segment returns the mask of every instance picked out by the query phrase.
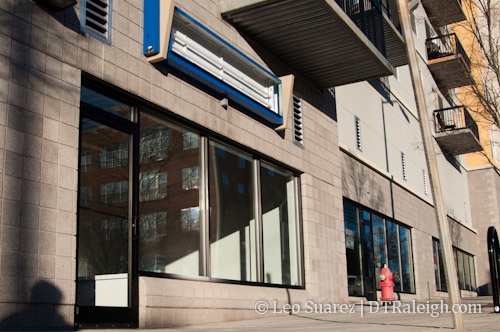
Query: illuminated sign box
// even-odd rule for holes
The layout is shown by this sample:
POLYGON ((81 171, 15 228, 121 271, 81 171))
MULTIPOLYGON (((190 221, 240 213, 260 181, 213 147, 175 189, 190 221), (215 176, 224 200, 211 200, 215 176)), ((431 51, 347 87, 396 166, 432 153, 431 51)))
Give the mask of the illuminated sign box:
POLYGON ((220 95, 227 98, 255 116, 274 126, 283 125, 283 114, 281 84, 281 80, 252 60, 178 8, 168 5, 159 0, 145 1, 144 52, 150 62, 163 62, 220 95), (167 12, 169 8, 171 12, 170 23, 167 12), (170 34, 165 36, 165 29, 170 30, 170 34), (168 49, 166 40, 168 36, 168 49))

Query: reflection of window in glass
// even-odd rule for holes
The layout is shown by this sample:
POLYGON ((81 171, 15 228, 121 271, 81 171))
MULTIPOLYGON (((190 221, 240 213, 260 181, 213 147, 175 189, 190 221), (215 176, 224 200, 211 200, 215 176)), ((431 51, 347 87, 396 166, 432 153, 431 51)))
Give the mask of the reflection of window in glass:
POLYGON ((465 284, 465 289, 469 290, 471 289, 470 272, 469 262, 468 255, 464 253, 463 254, 463 264, 464 268, 465 284))
POLYGON ((87 219, 80 219, 79 222, 79 230, 91 231, 90 230, 92 229, 92 221, 87 219))
POLYGON ((404 292, 408 292, 413 293, 414 291, 413 267, 412 260, 412 255, 411 236, 410 229, 409 229, 400 225, 399 230, 400 235, 401 259, 401 278, 404 292))
POLYGON ((267 283, 290 285, 299 285, 299 271, 297 235, 297 221, 295 211, 295 185, 294 176, 289 172, 285 170, 262 162, 260 169, 261 198, 262 216, 264 271, 264 281, 267 283))
POLYGON ((181 227, 181 228, 183 232, 197 231, 199 230, 199 207, 193 207, 189 208, 185 208, 181 209, 180 217, 181 227))
POLYGON ((199 146, 199 135, 196 133, 183 129, 182 132, 182 140, 183 150, 193 149, 194 148, 198 148, 199 146))
POLYGON ((182 190, 186 190, 197 189, 199 188, 199 178, 198 169, 199 171, 198 165, 194 167, 183 168, 181 171, 182 183, 182 190))
POLYGON ((140 216, 140 235, 141 241, 158 241, 162 237, 167 236, 166 219, 167 214, 165 211, 147 214, 140 216))
POLYGON ((436 239, 433 239, 433 260, 434 266, 435 278, 436 288, 438 291, 441 290, 441 283, 440 266, 439 253, 440 255, 438 248, 438 243, 436 239))
MULTIPOLYGON (((457 273, 459 284, 460 289, 464 290, 468 290, 475 291, 476 289, 475 269, 474 262, 474 257, 462 250, 454 247, 453 250, 455 262, 457 269, 457 273)), ((436 240, 432 239, 435 241, 440 241, 436 240)))
POLYGON ((112 240, 119 237, 126 238, 128 231, 128 227, 127 220, 125 219, 113 218, 115 219, 109 219, 101 220, 100 223, 101 238, 108 240, 112 240))
POLYGON ((149 172, 144 172, 140 174, 140 201, 145 201, 161 199, 167 196, 167 173, 165 172, 159 173, 157 169, 149 172))
POLYGON ((200 254, 199 207, 200 196, 199 191, 198 168, 200 164, 199 143, 196 149, 195 136, 186 134, 190 131, 169 121, 165 118, 151 113, 140 112, 140 137, 139 169, 141 180, 139 184, 139 214, 145 216, 144 230, 140 229, 141 233, 139 240, 139 267, 142 271, 164 273, 169 273, 188 276, 198 276, 204 271, 200 271, 200 254), (191 148, 187 150, 183 148, 187 141, 191 142, 191 148), (182 209, 184 207, 194 207, 182 209))
POLYGON ((344 202, 344 215, 345 237, 348 285, 348 292, 350 296, 361 296, 364 294, 363 289, 363 281, 361 271, 361 256, 359 237, 358 220, 357 216, 358 212, 357 208, 348 202, 344 202))
POLYGON ((436 289, 445 292, 447 291, 447 286, 446 282, 445 271, 443 263, 443 259, 441 246, 439 240, 435 239, 433 239, 434 246, 433 244, 435 256, 437 256, 437 267, 435 267, 436 279, 436 289))
POLYGON ((157 253, 146 253, 148 254, 141 255, 140 264, 140 270, 154 272, 163 273, 167 272, 165 266, 166 268, 167 263, 166 258, 165 256, 157 253))
POLYGON ((471 276, 471 290, 475 291, 477 286, 476 281, 475 267, 474 260, 474 256, 470 255, 468 255, 469 257, 469 264, 471 276))
MULTIPOLYGON (((393 273, 396 272, 401 276, 400 265, 400 259, 399 255, 400 251, 399 248, 399 244, 398 225, 388 220, 386 222, 386 230, 387 248, 388 262, 388 266, 393 273)), ((394 290, 401 291, 401 282, 400 280, 397 282, 395 282, 394 290)))
POLYGON ((79 189, 79 197, 80 203, 79 201, 80 206, 87 206, 91 205, 92 201, 92 186, 81 186, 79 189))
POLYGON ((124 143, 120 145, 111 146, 105 147, 99 147, 99 168, 111 168, 115 167, 126 166, 128 162, 128 147, 124 143))
POLYGON ((377 288, 379 288, 380 276, 381 270, 386 263, 386 258, 385 249, 386 245, 385 236, 384 219, 377 215, 372 214, 372 222, 373 242, 374 254, 375 272, 375 276, 377 288))
POLYGON ((104 184, 100 184, 100 203, 109 203, 126 202, 128 198, 128 181, 118 182, 104 184))
POLYGON ((168 154, 169 145, 171 137, 171 128, 164 126, 162 127, 154 128, 142 131, 141 130, 140 147, 140 163, 142 164, 153 161, 161 161, 166 159, 168 154))
POLYGON ((80 171, 85 172, 89 171, 91 170, 92 162, 92 156, 91 151, 83 151, 81 152, 80 163, 80 171))
POLYGON ((257 281, 256 264, 256 223, 254 215, 254 204, 253 197, 254 191, 253 180, 252 157, 234 149, 216 142, 210 141, 209 162, 210 178, 209 185, 211 213, 210 218, 210 229, 211 277, 247 281, 257 281), (225 149, 225 158, 221 157, 217 152, 218 148, 225 149))
POLYGON ((78 261, 78 277, 85 277, 89 275, 91 275, 92 271, 92 264, 91 264, 89 259, 85 258, 79 258, 78 261))

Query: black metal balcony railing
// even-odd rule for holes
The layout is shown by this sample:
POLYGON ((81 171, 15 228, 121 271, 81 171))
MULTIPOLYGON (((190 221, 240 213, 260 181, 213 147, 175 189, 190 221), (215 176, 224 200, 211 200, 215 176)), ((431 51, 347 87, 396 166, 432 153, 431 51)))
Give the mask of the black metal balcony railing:
POLYGON ((436 129, 437 133, 469 128, 478 141, 479 139, 478 126, 469 113, 465 106, 456 106, 458 107, 453 107, 434 111, 434 117, 436 129))
POLYGON ((384 56, 387 56, 386 52, 384 28, 384 20, 382 16, 382 12, 389 16, 389 12, 386 0, 382 0, 384 5, 382 5, 378 0, 336 0, 337 3, 342 9, 358 27, 375 46, 384 56))
POLYGON ((432 60, 449 56, 454 55, 463 59, 464 62, 469 68, 471 63, 469 58, 463 47, 460 42, 455 33, 445 35, 428 39, 427 39, 426 43, 428 56, 428 60, 432 60))

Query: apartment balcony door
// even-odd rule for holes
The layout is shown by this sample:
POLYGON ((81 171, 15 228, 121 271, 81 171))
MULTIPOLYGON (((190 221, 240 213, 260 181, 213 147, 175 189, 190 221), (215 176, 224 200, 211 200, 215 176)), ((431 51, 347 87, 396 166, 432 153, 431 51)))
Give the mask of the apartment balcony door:
POLYGON ((134 218, 137 201, 135 196, 137 185, 134 174, 137 168, 132 161, 137 149, 137 124, 122 116, 105 108, 107 104, 113 111, 128 109, 132 117, 133 108, 115 101, 111 102, 103 96, 88 89, 82 88, 79 165, 78 225, 77 234, 77 270, 75 320, 75 327, 137 327, 137 288, 136 247, 134 235, 134 218), (89 103, 86 102, 85 97, 89 97, 89 103))

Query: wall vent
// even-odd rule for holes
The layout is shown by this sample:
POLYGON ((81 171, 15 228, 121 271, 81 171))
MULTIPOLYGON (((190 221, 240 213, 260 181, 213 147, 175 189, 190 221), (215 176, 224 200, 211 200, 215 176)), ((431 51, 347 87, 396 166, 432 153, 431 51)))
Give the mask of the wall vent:
POLYGON ((112 6, 112 0, 83 0, 81 4, 81 22, 82 30, 95 38, 107 43, 111 43, 111 28, 112 6))
POLYGON ((356 146, 358 150, 362 151, 362 144, 361 129, 361 125, 360 120, 359 118, 355 116, 355 126, 356 142, 356 146))
POLYGON ((294 140, 299 143, 303 144, 304 135, 303 130, 303 116, 302 99, 298 97, 294 96, 293 97, 293 120, 294 136, 294 140))
POLYGON ((405 159, 405 155, 404 152, 401 152, 401 156, 402 170, 402 175, 404 180, 407 180, 406 163, 405 159))
POLYGON ((427 195, 428 195, 428 186, 427 175, 425 170, 423 170, 423 178, 424 194, 427 195))

